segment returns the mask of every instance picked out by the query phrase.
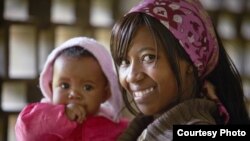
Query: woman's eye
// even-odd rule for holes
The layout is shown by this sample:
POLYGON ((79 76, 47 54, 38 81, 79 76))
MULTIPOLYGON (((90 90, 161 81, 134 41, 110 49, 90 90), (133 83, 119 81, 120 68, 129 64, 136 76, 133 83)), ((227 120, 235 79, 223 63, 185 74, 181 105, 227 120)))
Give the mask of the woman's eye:
POLYGON ((67 83, 63 83, 59 86, 64 89, 67 89, 71 86, 67 83))
POLYGON ((147 54, 149 55, 145 55, 142 57, 142 61, 145 62, 150 63, 155 61, 156 56, 154 55, 153 55, 147 54))
POLYGON ((84 91, 91 91, 93 88, 93 86, 89 85, 84 85, 83 88, 84 91))

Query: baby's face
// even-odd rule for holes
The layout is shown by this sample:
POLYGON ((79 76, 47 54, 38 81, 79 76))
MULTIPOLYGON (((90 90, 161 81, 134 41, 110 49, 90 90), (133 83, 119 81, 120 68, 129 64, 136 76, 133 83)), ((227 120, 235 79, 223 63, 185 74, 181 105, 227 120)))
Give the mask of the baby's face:
POLYGON ((85 57, 76 58, 65 56, 59 56, 54 63, 52 88, 53 94, 53 104, 66 104, 73 103, 83 105, 88 115, 92 115, 96 113, 99 109, 101 103, 105 101, 109 95, 109 88, 107 80, 98 62, 94 58, 89 56, 85 57))

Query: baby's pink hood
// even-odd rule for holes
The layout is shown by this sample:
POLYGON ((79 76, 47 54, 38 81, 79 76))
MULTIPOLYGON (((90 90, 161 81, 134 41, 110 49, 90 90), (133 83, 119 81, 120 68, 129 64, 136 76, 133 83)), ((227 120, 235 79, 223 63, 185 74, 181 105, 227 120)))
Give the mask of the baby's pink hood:
POLYGON ((87 50, 93 54, 98 61, 100 65, 110 84, 111 90, 111 96, 106 102, 102 104, 100 110, 99 115, 102 115, 114 121, 119 121, 120 115, 120 111, 122 108, 123 104, 121 96, 121 91, 120 91, 116 72, 114 66, 112 58, 110 54, 106 48, 93 39, 85 37, 77 37, 70 39, 54 49, 48 57, 44 67, 40 75, 40 79, 39 82, 42 93, 44 97, 41 102, 49 102, 49 104, 52 100, 52 91, 49 86, 52 81, 53 69, 54 60, 61 51, 67 48, 69 48, 75 46, 79 46, 87 50))

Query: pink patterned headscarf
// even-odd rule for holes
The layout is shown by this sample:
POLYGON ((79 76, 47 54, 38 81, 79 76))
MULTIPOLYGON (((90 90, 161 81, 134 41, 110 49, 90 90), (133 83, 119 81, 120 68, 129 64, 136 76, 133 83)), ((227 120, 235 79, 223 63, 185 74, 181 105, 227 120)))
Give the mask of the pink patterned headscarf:
POLYGON ((198 71, 200 78, 203 78, 213 70, 217 63, 218 59, 218 43, 216 38, 211 20, 206 12, 198 0, 144 0, 138 5, 132 8, 128 13, 138 12, 145 13, 157 19, 177 38, 184 49, 196 67, 198 71))

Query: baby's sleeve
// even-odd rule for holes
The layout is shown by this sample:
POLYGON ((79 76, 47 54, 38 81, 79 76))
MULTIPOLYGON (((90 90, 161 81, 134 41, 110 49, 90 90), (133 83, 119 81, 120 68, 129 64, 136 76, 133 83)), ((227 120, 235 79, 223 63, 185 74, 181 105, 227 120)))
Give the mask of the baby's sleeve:
POLYGON ((44 141, 46 138, 46 141, 56 141, 66 137, 70 135, 74 128, 76 128, 77 124, 77 123, 70 121, 66 116, 64 112, 65 112, 65 106, 63 105, 54 105, 46 103, 33 103, 31 104, 26 106, 20 113, 17 119, 16 126, 15 124, 15 129, 16 137, 17 141, 44 141))

